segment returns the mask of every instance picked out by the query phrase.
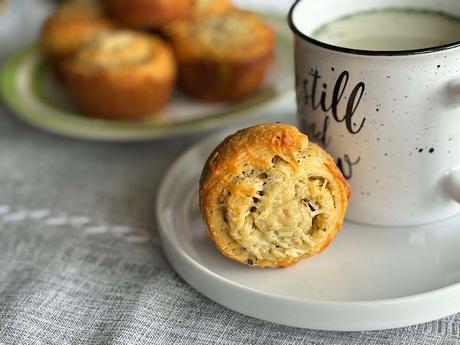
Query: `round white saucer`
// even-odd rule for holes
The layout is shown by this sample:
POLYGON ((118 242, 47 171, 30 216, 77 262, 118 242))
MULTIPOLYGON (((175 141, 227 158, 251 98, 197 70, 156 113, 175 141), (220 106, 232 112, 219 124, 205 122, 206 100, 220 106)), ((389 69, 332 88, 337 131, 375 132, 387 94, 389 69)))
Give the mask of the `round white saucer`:
POLYGON ((358 331, 401 327, 429 321, 460 312, 460 217, 434 224, 416 227, 394 228, 370 227, 346 222, 334 241, 323 253, 285 269, 261 269, 248 267, 232 261, 221 255, 208 237, 201 220, 198 203, 198 181, 204 163, 213 148, 224 138, 226 133, 219 133, 193 147, 174 163, 163 182, 157 199, 157 214, 162 242, 167 258, 179 275, 199 292, 213 300, 231 309, 250 316, 286 325, 313 329, 358 331))

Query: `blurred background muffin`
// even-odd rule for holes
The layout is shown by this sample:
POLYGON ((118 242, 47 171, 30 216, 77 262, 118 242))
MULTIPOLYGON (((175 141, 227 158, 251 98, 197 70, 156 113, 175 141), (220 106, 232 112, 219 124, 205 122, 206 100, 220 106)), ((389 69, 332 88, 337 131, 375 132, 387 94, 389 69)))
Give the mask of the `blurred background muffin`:
POLYGON ((196 0, 196 1, 192 9, 192 13, 195 14, 200 15, 213 13, 220 12, 227 10, 233 7, 232 1, 230 0, 196 0))
POLYGON ((265 23, 257 16, 249 12, 235 9, 225 11, 197 17, 191 17, 177 24, 171 32, 169 38, 173 47, 179 70, 179 84, 183 91, 197 99, 212 102, 219 102, 236 100, 249 95, 259 88, 273 59, 274 41, 274 33, 271 27, 265 23))
POLYGON ((176 19, 184 16, 191 10, 196 0, 110 0, 102 0, 108 13, 117 21, 121 24, 129 27, 158 29, 176 19))
POLYGON ((42 27, 40 38, 40 46, 45 57, 55 65, 67 58, 71 57, 86 43, 103 31, 113 27, 113 22, 105 16, 102 6, 95 0, 72 0, 64 3, 58 6, 54 12, 49 16, 42 27))
POLYGON ((161 28, 162 33, 167 37, 171 35, 176 26, 180 23, 185 20, 190 19, 190 17, 197 17, 204 16, 225 11, 233 8, 233 4, 231 0, 195 0, 195 1, 191 9, 183 16, 179 18, 168 23, 161 28))
POLYGON ((66 82, 76 102, 83 112, 91 116, 113 119, 130 119, 141 118, 157 111, 169 100, 175 83, 176 69, 172 52, 168 44, 158 37, 143 33, 123 30, 116 30, 101 34, 83 47, 75 57, 64 63, 63 71, 66 82))

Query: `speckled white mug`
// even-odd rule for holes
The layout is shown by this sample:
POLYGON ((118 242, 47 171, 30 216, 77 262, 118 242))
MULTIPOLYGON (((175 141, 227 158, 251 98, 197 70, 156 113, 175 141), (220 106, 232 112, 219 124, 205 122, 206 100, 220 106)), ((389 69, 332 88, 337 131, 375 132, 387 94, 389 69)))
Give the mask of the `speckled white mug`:
POLYGON ((368 51, 343 48, 322 43, 309 36, 319 26, 336 18, 368 9, 388 7, 420 8, 446 12, 460 17, 460 0, 324 0, 320 1, 298 0, 293 6, 289 15, 289 22, 295 36, 295 54, 298 113, 300 126, 312 139, 320 142, 337 161, 351 186, 352 198, 347 215, 348 220, 375 225, 396 226, 414 225, 438 221, 460 213, 460 42, 434 48, 405 51, 368 51))

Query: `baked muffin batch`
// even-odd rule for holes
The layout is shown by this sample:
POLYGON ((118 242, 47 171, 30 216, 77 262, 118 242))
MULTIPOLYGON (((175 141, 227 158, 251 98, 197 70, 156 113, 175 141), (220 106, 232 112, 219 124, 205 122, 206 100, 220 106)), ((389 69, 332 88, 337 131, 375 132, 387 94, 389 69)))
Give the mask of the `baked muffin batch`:
POLYGON ((177 79, 180 89, 191 97, 202 101, 213 102, 235 101, 251 94, 259 88, 273 59, 274 41, 274 31, 258 17, 249 12, 233 8, 229 0, 73 0, 59 6, 46 21, 41 31, 40 46, 43 54, 66 85, 78 106, 86 115, 111 119, 132 119, 145 117, 156 113, 169 101, 177 79))
MULTIPOLYGON (((105 119, 126 120, 138 119, 157 113, 170 99, 176 82, 184 93, 200 101, 217 102, 234 101, 248 96, 259 88, 273 60, 275 38, 273 30, 253 13, 233 8, 229 0, 74 0, 57 8, 43 26, 40 42, 42 52, 65 84, 78 106, 86 115, 105 119)), ((219 250, 227 257, 250 266, 267 267, 286 267, 322 251, 333 239, 342 225, 350 194, 348 185, 330 156, 294 127, 286 124, 265 124, 241 130, 225 139, 210 156, 204 167, 200 181, 199 195, 202 218, 210 236, 219 250)))

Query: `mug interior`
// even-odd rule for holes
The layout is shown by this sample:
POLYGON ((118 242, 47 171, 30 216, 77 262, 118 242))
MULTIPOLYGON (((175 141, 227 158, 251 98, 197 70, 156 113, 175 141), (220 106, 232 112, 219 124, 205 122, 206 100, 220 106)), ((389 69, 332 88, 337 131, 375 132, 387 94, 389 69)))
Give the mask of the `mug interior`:
POLYGON ((352 0, 324 0, 320 1, 312 0, 298 0, 291 9, 289 20, 292 30, 306 39, 316 44, 332 49, 356 53, 374 53, 386 55, 429 52, 436 50, 443 49, 459 45, 460 41, 454 41, 443 45, 419 49, 390 51, 370 51, 359 49, 345 48, 321 42, 313 38, 313 33, 324 24, 328 23, 340 18, 362 12, 387 8, 425 10, 444 13, 450 16, 460 17, 460 1, 456 0, 364 0, 360 1, 352 0))

